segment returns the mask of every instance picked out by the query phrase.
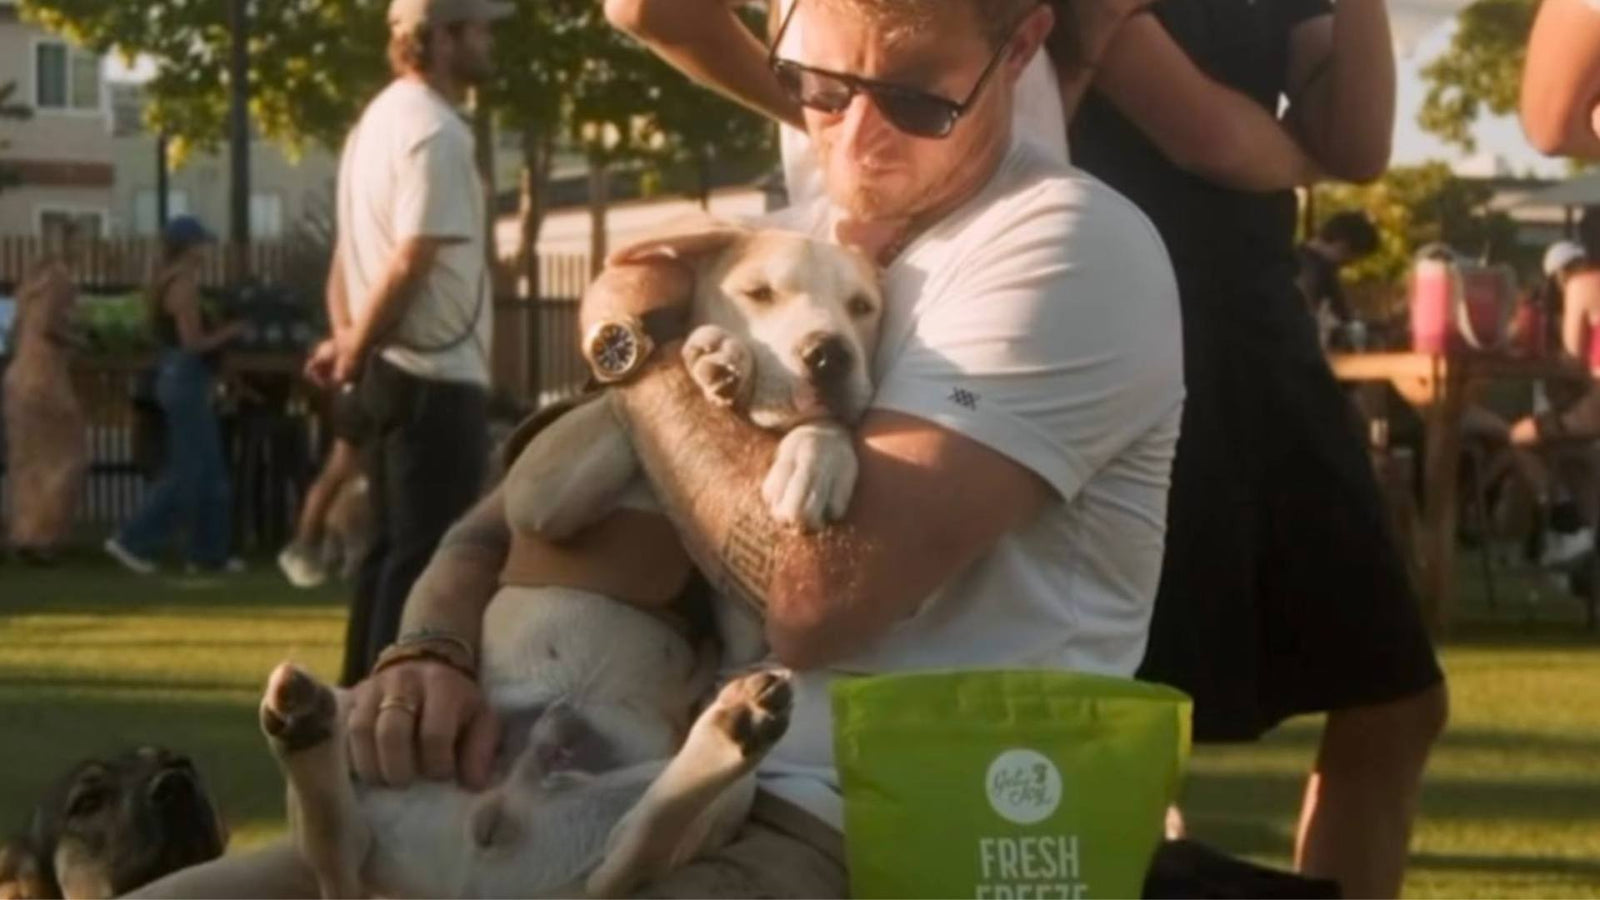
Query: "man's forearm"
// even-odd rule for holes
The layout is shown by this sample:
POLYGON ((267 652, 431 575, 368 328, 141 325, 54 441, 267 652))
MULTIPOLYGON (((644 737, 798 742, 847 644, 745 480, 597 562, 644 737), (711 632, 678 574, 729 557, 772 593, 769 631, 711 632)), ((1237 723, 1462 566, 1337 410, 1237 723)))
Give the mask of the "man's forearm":
POLYGON ((509 550, 510 534, 504 517, 503 493, 498 487, 447 532, 425 570, 415 583, 406 602, 400 630, 402 637, 428 631, 443 632, 468 641, 475 648, 480 646, 483 613, 499 588, 499 580, 509 550))
POLYGON ((373 291, 371 299, 357 316, 352 317, 351 327, 354 337, 354 345, 362 354, 371 350, 379 339, 394 327, 403 317, 434 257, 432 249, 424 251, 404 245, 391 261, 381 280, 373 291))
POLYGON ((1331 49, 1324 69, 1315 73, 1291 106, 1290 115, 1319 164, 1335 177, 1353 181, 1371 181, 1386 170, 1392 147, 1396 97, 1396 65, 1386 9, 1382 0, 1341 0, 1334 6, 1331 49))
POLYGON ((348 294, 345 269, 346 264, 343 240, 336 243, 330 265, 325 292, 325 302, 330 328, 335 334, 348 330, 353 324, 348 302, 348 294))
POLYGON ((662 364, 623 390, 624 418, 638 455, 692 556, 719 591, 745 602, 788 629, 804 629, 830 617, 832 606, 853 603, 865 543, 848 521, 836 523, 820 534, 806 534, 776 524, 762 498, 761 485, 774 456, 777 438, 737 417, 708 407, 680 365, 662 364))
POLYGON ((1600 13, 1580 0, 1545 0, 1538 12, 1529 42, 1520 98, 1521 122, 1530 142, 1543 153, 1600 158, 1600 13))
POLYGON ((799 108, 785 93, 766 64, 766 47, 742 24, 728 0, 605 0, 605 13, 613 25, 637 38, 657 55, 696 82, 762 114, 797 127, 803 127, 799 108))

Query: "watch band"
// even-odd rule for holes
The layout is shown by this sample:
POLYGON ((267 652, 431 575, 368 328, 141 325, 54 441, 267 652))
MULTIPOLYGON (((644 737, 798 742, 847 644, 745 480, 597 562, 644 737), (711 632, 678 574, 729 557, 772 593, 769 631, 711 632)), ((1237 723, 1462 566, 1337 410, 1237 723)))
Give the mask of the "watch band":
POLYGON ((686 305, 673 305, 653 309, 637 317, 645 332, 658 346, 687 336, 689 311, 686 305))

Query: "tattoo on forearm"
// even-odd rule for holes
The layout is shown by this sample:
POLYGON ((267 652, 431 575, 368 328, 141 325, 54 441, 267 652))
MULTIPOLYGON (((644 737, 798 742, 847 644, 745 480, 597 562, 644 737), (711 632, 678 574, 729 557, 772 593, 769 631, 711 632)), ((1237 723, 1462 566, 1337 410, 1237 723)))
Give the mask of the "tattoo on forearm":
POLYGON ((763 614, 767 607, 769 589, 774 567, 778 536, 778 528, 765 513, 746 510, 739 514, 729 529, 721 551, 721 576, 718 588, 726 595, 741 600, 763 614))

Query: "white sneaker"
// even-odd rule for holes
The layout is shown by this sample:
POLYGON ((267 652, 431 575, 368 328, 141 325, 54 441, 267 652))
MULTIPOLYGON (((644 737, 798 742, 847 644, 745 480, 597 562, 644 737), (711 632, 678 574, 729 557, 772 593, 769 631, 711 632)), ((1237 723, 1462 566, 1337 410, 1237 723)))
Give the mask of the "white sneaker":
POLYGON ((280 569, 291 584, 298 588, 306 589, 318 587, 326 581, 327 573, 320 562, 300 548, 298 544, 291 544, 278 555, 277 562, 280 569))
POLYGON ((1547 567, 1560 567, 1575 561, 1595 547, 1593 528, 1585 527, 1570 533, 1546 532, 1541 564, 1547 567))
POLYGON ((130 571, 140 575, 150 575, 157 572, 158 568, 155 563, 140 557, 125 548, 114 537, 110 537, 104 542, 103 549, 113 558, 130 571))

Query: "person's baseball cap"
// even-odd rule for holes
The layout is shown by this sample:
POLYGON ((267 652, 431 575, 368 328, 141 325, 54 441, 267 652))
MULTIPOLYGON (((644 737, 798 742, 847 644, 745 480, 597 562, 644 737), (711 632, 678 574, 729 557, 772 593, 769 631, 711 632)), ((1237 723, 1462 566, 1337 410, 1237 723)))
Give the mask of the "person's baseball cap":
POLYGON ((1542 269, 1546 276, 1553 276, 1575 262, 1584 261, 1587 257, 1587 253, 1583 247, 1575 242, 1567 240, 1561 240, 1550 245, 1544 254, 1542 269))
POLYGON ((216 236, 210 231, 195 217, 186 215, 170 218, 163 231, 163 241, 169 245, 186 247, 216 241, 216 236))
POLYGON ((412 30, 427 26, 446 25, 464 22, 490 22, 505 18, 513 13, 514 5, 503 0, 391 0, 388 10, 388 21, 392 30, 412 30))

